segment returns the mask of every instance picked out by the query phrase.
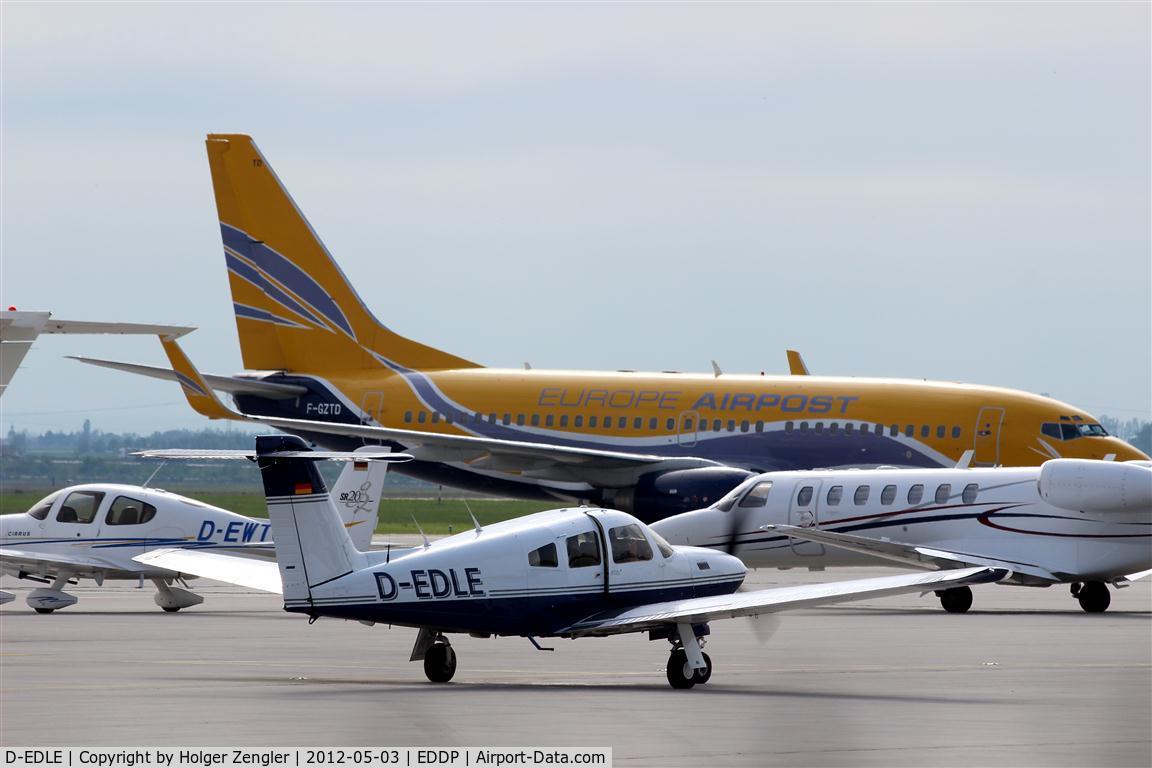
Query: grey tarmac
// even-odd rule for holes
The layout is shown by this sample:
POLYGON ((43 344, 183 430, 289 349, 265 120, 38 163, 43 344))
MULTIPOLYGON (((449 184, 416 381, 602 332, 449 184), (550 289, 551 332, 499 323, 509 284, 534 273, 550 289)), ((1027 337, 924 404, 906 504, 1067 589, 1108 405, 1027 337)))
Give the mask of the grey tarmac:
MULTIPOLYGON (((612 746, 617 766, 923 766, 1151 766, 1152 750, 1152 585, 1145 581, 1116 592, 1107 614, 1085 615, 1065 587, 1038 589, 989 586, 978 588, 971 613, 946 615, 933 597, 907 596, 786 613, 765 645, 749 620, 716 622, 707 649, 716 666, 711 682, 686 692, 669 689, 663 673, 668 644, 641 636, 548 641, 554 652, 535 651, 526 639, 452 637, 461 665, 452 684, 428 684, 420 665, 407 660, 416 631, 323 619, 313 624, 282 611, 278 597, 206 581, 192 582, 206 603, 176 614, 164 614, 152 603, 152 589, 128 583, 71 587, 81 603, 47 617, 35 614, 22 603, 29 584, 5 576, 0 585, 18 598, 0 609, 0 743, 6 746, 612 746)), ((845 569, 822 572, 761 570, 748 575, 751 588, 892 574, 889 569, 845 569)))

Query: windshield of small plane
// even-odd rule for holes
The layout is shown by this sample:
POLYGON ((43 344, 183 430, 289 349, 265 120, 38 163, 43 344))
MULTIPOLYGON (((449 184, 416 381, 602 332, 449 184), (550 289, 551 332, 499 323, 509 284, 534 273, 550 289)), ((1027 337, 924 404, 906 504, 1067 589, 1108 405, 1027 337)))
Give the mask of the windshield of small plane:
POLYGON ((26 514, 38 520, 43 520, 47 517, 52 505, 56 499, 60 494, 60 490, 50 494, 30 507, 26 514))

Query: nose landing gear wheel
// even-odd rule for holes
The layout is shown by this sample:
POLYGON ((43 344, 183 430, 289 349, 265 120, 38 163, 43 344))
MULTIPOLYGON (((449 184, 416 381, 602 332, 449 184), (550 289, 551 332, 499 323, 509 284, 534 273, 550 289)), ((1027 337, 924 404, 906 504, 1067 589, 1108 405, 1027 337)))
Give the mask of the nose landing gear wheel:
POLYGON ((953 613, 964 613, 968 611, 971 606, 973 601, 973 597, 971 589, 966 587, 958 587, 937 591, 936 594, 940 601, 942 606, 946 612, 953 613))
POLYGON ((1079 589, 1073 592, 1083 610, 1090 613, 1097 613, 1106 611, 1110 604, 1110 593, 1106 585, 1101 582, 1085 582, 1079 589))
POLYGON ((712 661, 706 652, 703 657, 707 667, 701 670, 693 670, 688 663, 686 652, 680 647, 671 652, 668 662, 666 673, 669 684, 675 689, 689 689, 698 684, 703 685, 709 681, 712 673, 712 661))
POLYGON ((430 682, 443 683, 450 681, 453 677, 457 666, 456 655, 451 646, 445 642, 437 642, 427 649, 423 662, 425 673, 430 682))

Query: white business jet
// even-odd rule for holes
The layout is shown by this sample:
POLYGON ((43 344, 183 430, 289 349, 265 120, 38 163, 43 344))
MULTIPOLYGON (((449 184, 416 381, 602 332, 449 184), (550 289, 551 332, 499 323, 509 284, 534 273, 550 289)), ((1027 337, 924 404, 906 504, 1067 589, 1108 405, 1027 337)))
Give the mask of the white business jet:
MULTIPOLYGON (((38 502, 26 513, 0 516, 0 569, 6 574, 48 585, 29 592, 25 602, 38 613, 48 613, 75 604, 79 598, 62 590, 81 578, 91 578, 99 585, 109 579, 150 579, 156 588, 155 603, 169 613, 203 602, 202 596, 174 585, 196 575, 140 563, 132 558, 156 547, 223 553, 232 560, 248 561, 242 554, 271 557, 273 536, 267 520, 250 518, 179 495, 154 488, 113 484, 86 484, 63 488, 38 502)), ((366 462, 364 454, 394 462, 408 458, 398 454, 383 457, 378 449, 365 449, 346 465, 333 489, 333 500, 343 524, 360 547, 369 547, 374 530, 387 461, 366 462)), ((197 451, 198 456, 219 457, 221 452, 197 451)), ((10 602, 15 595, 0 591, 1 602, 10 602)), ((238 452, 227 452, 227 458, 235 458, 238 452)))
MULTIPOLYGON (((1085 612, 1103 612, 1111 602, 1108 584, 1118 588, 1152 574, 1152 462, 1116 462, 1056 458, 1033 468, 881 469, 766 473, 750 479, 712 506, 659 521, 652 527, 672 543, 712 547, 739 557, 748 567, 823 567, 897 564, 932 569, 982 565, 1010 569, 1013 575, 1002 583, 1041 587, 1067 583, 1085 612)), ((961 586, 936 591, 944 609, 950 612, 964 613, 972 604, 971 590, 961 586)))
MULTIPOLYGON (((596 508, 575 508, 547 511, 483 527, 402 552, 363 552, 348 536, 302 441, 294 436, 257 437, 256 452, 263 479, 286 610, 314 618, 329 617, 420 628, 410 660, 422 660, 429 681, 448 682, 458 665, 448 634, 526 636, 538 647, 537 637, 571 638, 643 632, 672 644, 666 677, 673 688, 689 688, 709 681, 713 663, 701 649, 711 621, 825 604, 998 581, 1010 574, 1006 569, 984 567, 736 593, 747 571, 737 558, 709 549, 671 546, 635 517, 619 511, 596 508)), ((139 557, 156 565, 201 554, 158 551, 139 557)), ((224 567, 202 575, 229 580, 224 567)))

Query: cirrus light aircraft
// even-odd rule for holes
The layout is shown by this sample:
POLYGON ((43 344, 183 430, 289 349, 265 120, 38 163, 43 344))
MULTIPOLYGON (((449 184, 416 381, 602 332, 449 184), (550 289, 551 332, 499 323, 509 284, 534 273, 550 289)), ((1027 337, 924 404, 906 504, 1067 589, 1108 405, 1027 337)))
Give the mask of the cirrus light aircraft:
MULTIPOLYGON (((672 644, 666 675, 673 688, 690 688, 711 679, 712 661, 702 649, 711 621, 839 602, 993 582, 1009 576, 1007 569, 982 567, 735 593, 745 577, 745 567, 737 558, 709 549, 671 546, 638 519, 624 512, 597 508, 569 508, 542 512, 476 529, 404 551, 361 551, 350 539, 302 439, 292 436, 265 436, 256 439, 256 453, 266 493, 270 521, 277 543, 276 559, 285 611, 307 615, 420 628, 410 659, 421 660, 431 682, 448 682, 454 675, 458 664, 448 634, 526 636, 538 648, 537 638, 572 638, 643 632, 672 644)), ((157 550, 138 557, 142 561, 183 570, 190 565, 207 577, 229 581, 234 562, 196 552, 157 550)), ((142 455, 189 458, 197 452, 146 451, 142 455)), ((266 571, 274 566, 265 562, 254 564, 266 571)))
MULTIPOLYGON (((207 149, 244 370, 234 376, 205 375, 209 387, 231 394, 239 411, 201 410, 211 418, 248 419, 341 451, 372 441, 410 452, 416 459, 397 470, 427 481, 505 496, 594 503, 628 511, 647 521, 706 505, 760 471, 851 466, 950 466, 971 449, 975 465, 1032 465, 1057 457, 1139 459, 1148 457, 1107 433, 1090 413, 1056 400, 1006 388, 923 380, 813 376, 793 352, 790 376, 724 375, 718 366, 706 374, 493 369, 402 336, 375 319, 249 136, 238 134, 209 134, 207 149)), ((171 380, 181 379, 177 371, 158 367, 81 358, 84 362, 171 380)))
MULTIPOLYGON (((0 516, 0 569, 6 574, 48 585, 29 592, 25 603, 39 613, 49 613, 75 604, 79 599, 63 589, 81 578, 91 578, 100 586, 107 580, 149 580, 156 586, 155 603, 170 613, 204 602, 202 596, 174 585, 196 575, 144 564, 132 558, 156 547, 223 553, 241 570, 250 559, 241 555, 271 556, 273 537, 268 521, 248 517, 161 489, 129 485, 97 483, 71 486, 55 492, 33 505, 27 513, 0 516)), ((349 462, 334 485, 332 502, 339 511, 340 519, 358 546, 369 547, 376 524, 380 497, 387 461, 403 461, 409 457, 366 447, 349 462), (367 463, 365 454, 383 460, 367 463)), ((10 602, 15 595, 0 591, 0 602, 10 602)))
MULTIPOLYGON (((748 567, 808 568, 894 564, 932 569, 981 565, 1011 569, 1012 575, 1000 583, 1037 587, 1067 584, 1085 612, 1104 612, 1112 600, 1107 584, 1120 588, 1152 574, 1152 462, 1114 462, 1054 458, 1038 468, 988 468, 831 470, 767 473, 750 479, 709 508, 667 518, 652 527, 672 543, 716 548, 739 557, 748 567)), ((967 612, 973 601, 971 590, 963 586, 935 591, 947 612, 967 612)))

